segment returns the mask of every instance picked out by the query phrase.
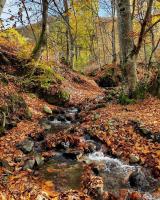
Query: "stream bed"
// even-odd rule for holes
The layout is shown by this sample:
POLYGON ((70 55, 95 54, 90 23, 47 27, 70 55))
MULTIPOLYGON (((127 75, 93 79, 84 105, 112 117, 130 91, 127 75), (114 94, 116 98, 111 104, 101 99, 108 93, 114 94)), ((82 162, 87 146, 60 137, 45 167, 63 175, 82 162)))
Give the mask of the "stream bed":
MULTIPOLYGON (((84 165, 93 163, 97 166, 104 166, 99 169, 98 167, 94 169, 95 175, 103 178, 104 186, 104 190, 110 192, 116 196, 119 190, 124 189, 143 192, 145 196, 146 200, 154 200, 151 194, 157 187, 157 183, 147 170, 138 165, 129 165, 116 158, 110 156, 105 154, 100 147, 100 150, 87 153, 79 160, 71 158, 67 158, 64 156, 65 150, 61 151, 56 150, 56 156, 47 162, 39 169, 39 173, 41 177, 44 181, 52 181, 55 186, 55 190, 59 192, 63 192, 71 189, 74 190, 81 188, 81 180, 84 170, 84 165)), ((77 123, 78 109, 74 108, 70 108, 72 109, 67 109, 62 112, 53 115, 46 119, 41 122, 46 127, 49 134, 54 134, 60 131, 64 130, 77 123)), ((98 141, 87 139, 87 137, 83 137, 84 142, 91 142, 96 144, 101 145, 98 141)))

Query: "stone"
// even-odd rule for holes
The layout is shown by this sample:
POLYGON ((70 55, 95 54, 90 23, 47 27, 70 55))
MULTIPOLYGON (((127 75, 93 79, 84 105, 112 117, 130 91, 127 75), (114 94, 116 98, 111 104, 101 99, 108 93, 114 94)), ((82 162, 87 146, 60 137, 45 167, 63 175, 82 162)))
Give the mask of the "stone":
POLYGON ((44 157, 40 156, 42 155, 37 154, 35 157, 35 160, 38 167, 43 165, 44 163, 44 157))
POLYGON ((143 191, 147 190, 148 188, 149 190, 149 182, 147 180, 145 175, 142 171, 138 170, 134 172, 130 175, 129 180, 129 182, 132 188, 133 187, 139 189, 143 191))
POLYGON ((29 159, 31 160, 27 160, 23 168, 25 170, 31 169, 32 170, 34 168, 35 164, 35 159, 29 159))
POLYGON ((129 162, 132 164, 138 163, 140 161, 140 157, 138 155, 132 154, 131 153, 129 162))
POLYGON ((50 124, 47 122, 43 122, 42 125, 45 130, 50 130, 52 128, 51 124, 50 124))
POLYGON ((69 149, 70 145, 70 142, 68 141, 64 142, 62 142, 57 145, 56 147, 58 150, 65 149, 63 150, 69 149))
POLYGON ((82 158, 82 152, 81 151, 73 150, 68 150, 67 152, 63 153, 63 155, 65 158, 75 160, 80 159, 81 156, 82 158))
POLYGON ((76 113, 66 113, 65 116, 68 121, 70 121, 74 122, 76 119, 76 113))
POLYGON ((97 149, 97 147, 95 143, 90 141, 88 143, 88 149, 89 153, 95 152, 97 149))
POLYGON ((160 143, 160 132, 158 133, 156 133, 154 139, 156 142, 160 143))
POLYGON ((34 142, 30 139, 26 138, 28 139, 26 139, 21 143, 16 146, 22 151, 22 152, 26 154, 31 152, 34 146, 34 142))
POLYGON ((25 112, 27 112, 27 117, 28 119, 32 119, 32 113, 30 109, 29 109, 25 112))
POLYGON ((57 118, 58 121, 62 122, 66 122, 67 121, 65 117, 66 116, 60 115, 58 115, 57 118))
POLYGON ((100 175, 100 173, 105 171, 106 169, 106 163, 103 161, 99 161, 101 162, 93 163, 92 170, 96 176, 100 175))
POLYGON ((43 109, 45 113, 50 114, 52 114, 52 112, 51 108, 46 105, 45 105, 43 109))

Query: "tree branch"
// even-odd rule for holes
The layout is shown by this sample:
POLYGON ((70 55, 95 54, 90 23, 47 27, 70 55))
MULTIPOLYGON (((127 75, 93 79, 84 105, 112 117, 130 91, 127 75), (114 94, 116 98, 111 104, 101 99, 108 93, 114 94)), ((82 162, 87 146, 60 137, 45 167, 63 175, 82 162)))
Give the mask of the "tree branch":
POLYGON ((147 9, 143 22, 141 26, 141 29, 138 41, 137 46, 135 46, 135 48, 133 52, 136 54, 138 54, 142 45, 143 39, 145 34, 145 30, 149 19, 151 15, 152 8, 153 2, 155 0, 149 0, 148 6, 147 9))

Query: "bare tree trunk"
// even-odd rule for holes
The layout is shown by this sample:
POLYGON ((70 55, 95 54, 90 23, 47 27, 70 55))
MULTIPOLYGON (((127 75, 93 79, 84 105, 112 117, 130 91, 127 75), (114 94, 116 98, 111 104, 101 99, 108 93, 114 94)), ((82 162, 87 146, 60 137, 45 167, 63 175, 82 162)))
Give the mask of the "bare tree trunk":
POLYGON ((150 20, 153 3, 154 0, 149 0, 148 3, 147 8, 143 22, 141 25, 141 28, 140 33, 138 39, 137 45, 134 45, 132 35, 132 19, 130 9, 130 1, 128 0, 117 0, 117 10, 119 29, 119 36, 121 55, 121 63, 123 66, 125 74, 125 78, 126 76, 127 78, 129 89, 129 93, 130 93, 132 97, 137 86, 137 78, 136 63, 138 55, 142 46, 143 42, 145 36, 148 32, 151 29, 157 24, 159 20, 158 20, 148 28, 146 30, 147 25, 150 20))
POLYGON ((132 35, 131 37, 132 31, 132 21, 130 7, 130 1, 128 0, 117 0, 117 9, 118 21, 119 33, 120 53, 121 66, 123 71, 124 76, 127 80, 128 82, 129 92, 132 93, 135 91, 137 84, 137 78, 136 65, 137 55, 132 55, 132 52, 134 48, 134 43, 132 35))
POLYGON ((147 55, 146 42, 145 38, 144 40, 143 46, 144 48, 144 59, 145 65, 146 67, 148 62, 147 55))
POLYGON ((46 0, 42 0, 42 24, 41 33, 38 41, 32 53, 32 59, 38 60, 41 56, 44 50, 47 43, 47 35, 46 37, 48 27, 47 23, 48 15, 48 1, 46 0))
POLYGON ((0 16, 1 16, 4 6, 6 2, 6 0, 0 0, 0 16))
POLYGON ((151 62, 153 57, 155 56, 156 58, 156 51, 154 50, 156 45, 155 42, 155 37, 153 29, 151 29, 150 32, 151 41, 152 45, 152 50, 153 54, 152 52, 152 57, 150 61, 151 62))
POLYGON ((115 30, 115 0, 111 0, 112 12, 112 63, 115 63, 117 59, 116 52, 116 45, 115 30))
POLYGON ((66 35, 67 45, 66 56, 66 60, 68 64, 72 67, 73 66, 74 50, 74 41, 71 30, 70 21, 68 11, 69 13, 68 2, 67 0, 63 0, 64 7, 65 11, 64 10, 65 16, 65 18, 64 16, 66 23, 66 35))

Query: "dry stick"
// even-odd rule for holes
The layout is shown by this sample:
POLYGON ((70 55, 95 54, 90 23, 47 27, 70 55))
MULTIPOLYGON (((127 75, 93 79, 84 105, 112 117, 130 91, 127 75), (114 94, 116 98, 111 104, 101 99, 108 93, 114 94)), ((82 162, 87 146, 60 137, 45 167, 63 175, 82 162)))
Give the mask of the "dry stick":
POLYGON ((2 112, 3 116, 3 122, 2 127, 5 128, 6 122, 6 116, 5 112, 2 112))
POLYGON ((133 21, 134 17, 135 11, 136 0, 133 0, 132 8, 133 7, 131 18, 133 21))
POLYGON ((150 56, 148 64, 148 69, 149 67, 150 66, 153 55, 156 50, 157 49, 160 42, 160 37, 159 40, 158 40, 156 45, 152 51, 151 55, 150 56))
POLYGON ((145 17, 141 26, 141 29, 140 34, 138 40, 137 46, 134 48, 133 54, 134 54, 138 55, 139 51, 140 51, 144 36, 146 32, 146 30, 145 30, 149 17, 150 17, 153 3, 154 0, 150 0, 148 4, 148 7, 146 12, 145 17))
POLYGON ((154 26, 160 22, 160 19, 159 19, 149 27, 148 28, 144 33, 145 36, 154 26))
POLYGON ((36 44, 37 43, 37 39, 33 28, 31 23, 29 15, 25 4, 23 0, 22 3, 24 7, 27 17, 28 21, 32 31, 36 44))

